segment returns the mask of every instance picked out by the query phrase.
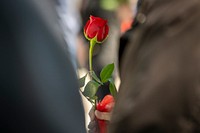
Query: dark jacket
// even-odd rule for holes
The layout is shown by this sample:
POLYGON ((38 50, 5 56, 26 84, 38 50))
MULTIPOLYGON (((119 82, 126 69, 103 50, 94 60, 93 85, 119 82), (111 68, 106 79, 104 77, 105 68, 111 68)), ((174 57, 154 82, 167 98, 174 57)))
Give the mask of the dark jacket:
POLYGON ((56 4, 49 0, 2 0, 0 2, 0 132, 3 133, 85 133, 84 114, 81 100, 78 89, 78 84, 74 68, 72 66, 67 46, 64 41, 62 33, 60 29, 54 4, 56 4))
POLYGON ((129 45, 122 60, 121 79, 121 84, 118 97, 111 122, 110 133, 195 133, 200 132, 200 80, 200 16, 200 0, 144 0, 138 11, 136 18, 139 22, 138 26, 132 33, 129 45))

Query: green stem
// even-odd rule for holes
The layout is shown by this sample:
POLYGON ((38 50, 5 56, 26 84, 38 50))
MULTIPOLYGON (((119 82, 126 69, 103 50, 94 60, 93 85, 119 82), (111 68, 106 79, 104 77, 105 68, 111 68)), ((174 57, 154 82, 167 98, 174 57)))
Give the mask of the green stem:
POLYGON ((95 42, 92 38, 92 40, 90 40, 90 44, 89 53, 89 66, 90 72, 93 71, 92 63, 93 51, 94 47, 96 43, 96 40, 95 42))

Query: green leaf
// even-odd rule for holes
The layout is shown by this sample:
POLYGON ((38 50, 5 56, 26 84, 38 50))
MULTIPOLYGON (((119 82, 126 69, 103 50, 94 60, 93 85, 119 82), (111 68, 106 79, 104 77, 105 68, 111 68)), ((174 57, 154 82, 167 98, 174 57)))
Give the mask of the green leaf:
POLYGON ((85 80, 87 76, 87 73, 85 76, 79 79, 79 86, 80 88, 84 86, 85 84, 85 80))
POLYGON ((103 84, 99 78, 97 76, 93 70, 91 73, 92 78, 100 84, 103 85, 103 84))
POLYGON ((114 63, 110 64, 104 67, 101 72, 100 75, 101 81, 104 83, 108 81, 108 80, 112 75, 114 68, 114 63))
POLYGON ((114 79, 110 78, 109 81, 110 82, 109 87, 110 92, 113 97, 116 98, 117 94, 117 90, 113 80, 114 79))
POLYGON ((91 81, 89 81, 85 87, 83 93, 82 94, 87 97, 92 98, 94 98, 95 95, 100 85, 101 84, 99 84, 93 80, 91 81))

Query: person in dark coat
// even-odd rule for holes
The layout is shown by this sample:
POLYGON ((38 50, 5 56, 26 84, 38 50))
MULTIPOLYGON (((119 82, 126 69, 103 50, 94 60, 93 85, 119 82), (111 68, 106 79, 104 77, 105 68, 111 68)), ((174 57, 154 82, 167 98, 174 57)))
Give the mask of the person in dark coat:
POLYGON ((83 107, 79 93, 79 89, 76 74, 69 55, 68 48, 64 41, 63 36, 58 21, 57 14, 55 8, 55 1, 49 0, 35 1, 37 0, 0 0, 0 7, 0 68, 0 132, 3 133, 86 133, 83 107))
POLYGON ((200 87, 200 36, 200 0, 144 0, 138 10, 136 18, 138 25, 131 33, 128 44, 123 54, 121 66, 121 84, 110 124, 109 133, 200 133, 200 87))

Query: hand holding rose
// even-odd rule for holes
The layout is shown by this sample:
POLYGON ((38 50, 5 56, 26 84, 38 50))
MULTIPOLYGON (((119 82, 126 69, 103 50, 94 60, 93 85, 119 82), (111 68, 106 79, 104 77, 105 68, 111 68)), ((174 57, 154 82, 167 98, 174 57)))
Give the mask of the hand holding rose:
POLYGON ((95 111, 95 115, 97 118, 99 127, 100 133, 106 133, 107 131, 107 129, 108 123, 111 117, 112 110, 114 106, 114 103, 115 105, 114 99, 112 95, 106 95, 101 102, 98 103, 96 108, 97 110, 95 111))

